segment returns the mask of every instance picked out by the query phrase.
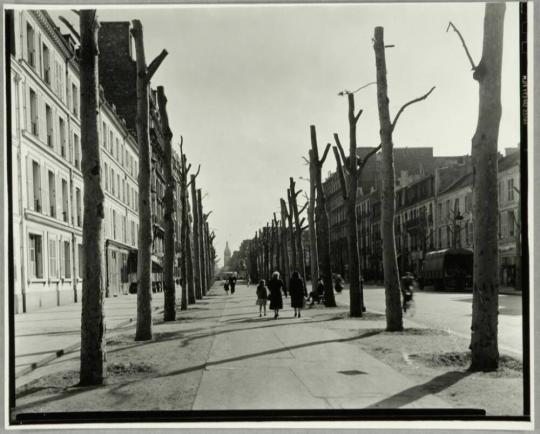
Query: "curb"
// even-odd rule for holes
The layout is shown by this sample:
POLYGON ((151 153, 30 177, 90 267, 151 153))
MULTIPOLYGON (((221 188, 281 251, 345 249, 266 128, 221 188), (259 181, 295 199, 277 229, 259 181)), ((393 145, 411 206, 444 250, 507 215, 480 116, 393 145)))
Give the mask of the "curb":
MULTIPOLYGON (((65 355, 81 347, 80 339, 79 342, 70 345, 64 348, 57 350, 51 354, 37 361, 32 363, 27 367, 21 370, 15 374, 15 379, 19 378, 47 364, 52 361, 65 355)), ((130 324, 135 321, 135 317, 132 317, 118 324, 114 327, 106 331, 106 333, 111 332, 118 329, 130 324)), ((163 308, 161 306, 157 306, 152 309, 156 311, 163 308)), ((19 389, 16 389, 16 396, 20 393, 19 389)), ((21 388, 25 388, 24 384, 21 388)))

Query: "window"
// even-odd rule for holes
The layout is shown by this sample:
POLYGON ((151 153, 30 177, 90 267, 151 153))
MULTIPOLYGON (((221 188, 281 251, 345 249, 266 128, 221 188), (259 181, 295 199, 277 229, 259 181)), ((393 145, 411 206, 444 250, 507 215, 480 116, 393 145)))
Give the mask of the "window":
POLYGON ((60 143, 60 152, 62 157, 66 158, 66 128, 65 121, 61 118, 59 118, 59 123, 60 143))
POLYGON ((46 117, 46 123, 47 141, 47 145, 52 148, 54 147, 53 138, 53 128, 52 111, 51 107, 47 104, 45 105, 46 117))
POLYGON ((459 206, 459 198, 456 198, 454 202, 454 213, 457 215, 459 212, 460 211, 459 206))
POLYGON ((33 189, 32 206, 34 211, 41 212, 42 208, 41 195, 41 180, 40 167, 37 162, 33 161, 32 164, 32 185, 33 189))
POLYGON ((37 136, 39 132, 38 125, 38 109, 37 96, 35 92, 31 88, 30 90, 30 115, 31 129, 31 133, 36 136, 37 136))
POLYGON ((104 122, 102 122, 102 145, 103 147, 108 149, 107 144, 107 132, 106 123, 104 122))
POLYGON ((42 250, 42 236, 35 234, 29 234, 29 273, 31 277, 36 278, 43 278, 42 250))
POLYGON ((48 244, 49 267, 49 277, 52 278, 57 278, 58 276, 58 269, 56 242, 56 240, 49 239, 48 244))
POLYGON ((115 180, 114 171, 111 167, 111 186, 112 194, 115 195, 115 180))
POLYGON ((447 237, 446 243, 447 247, 450 247, 451 245, 451 230, 449 225, 447 225, 446 228, 446 239, 447 237))
POLYGON ((49 170, 48 174, 49 192, 50 217, 56 217, 56 204, 55 183, 55 176, 53 172, 49 170))
POLYGON ((119 174, 117 174, 117 181, 116 185, 117 189, 117 196, 119 199, 121 194, 120 179, 119 174))
POLYGON ((122 216, 122 240, 125 244, 127 235, 126 226, 126 217, 124 216, 122 216))
POLYGON ((64 241, 63 246, 64 244, 64 277, 67 278, 71 278, 71 261, 70 246, 70 242, 68 241, 64 241))
POLYGON ((82 225, 82 211, 81 194, 81 190, 78 188, 76 188, 76 197, 77 217, 77 226, 81 227, 82 225))
POLYGON ((122 179, 122 184, 121 195, 122 197, 121 196, 122 201, 125 201, 125 181, 126 180, 122 179))
POLYGON ((77 118, 79 114, 79 91, 76 85, 72 83, 72 112, 77 118))
POLYGON ((76 168, 81 169, 81 164, 80 145, 80 141, 78 135, 74 133, 73 135, 74 149, 74 164, 76 168))
POLYGON ((134 245, 136 244, 135 231, 135 225, 134 221, 131 221, 131 244, 134 245))
POLYGON ((465 212, 471 212, 472 210, 472 193, 467 193, 465 197, 465 212))
POLYGON ((507 184, 508 182, 508 201, 513 201, 514 199, 514 182, 513 178, 509 178, 507 184))
POLYGON ((108 191, 109 183, 109 176, 108 167, 107 163, 104 163, 105 181, 105 190, 108 191))
POLYGON ((83 278, 84 270, 84 257, 83 248, 82 244, 78 244, 78 276, 79 278, 83 278))
POLYGON ((112 219, 113 235, 113 239, 116 239, 116 213, 114 209, 112 212, 112 219))
POLYGON ((43 45, 43 77, 46 84, 50 85, 51 83, 51 77, 50 58, 50 53, 48 47, 45 45, 43 45))
POLYGON ((437 206, 438 218, 439 222, 442 222, 443 220, 443 214, 442 207, 442 203, 438 203, 437 206))
POLYGON ((508 227, 508 233, 509 237, 514 237, 515 235, 515 215, 513 210, 509 210, 507 215, 508 227))
POLYGON ((118 159, 118 142, 116 142, 116 147, 114 147, 113 133, 114 132, 110 130, 109 133, 109 144, 110 142, 111 151, 116 159, 117 157, 118 159))
POLYGON ((448 218, 450 215, 450 200, 446 200, 445 205, 445 218, 448 218))
POLYGON ((68 211, 68 185, 66 180, 62 178, 62 212, 63 220, 64 222, 68 222, 68 216, 69 218, 68 211))
POLYGON ((63 71, 61 63, 57 60, 55 62, 55 92, 60 98, 60 99, 64 100, 64 96, 63 91, 64 93, 63 78, 63 71))
POLYGON ((35 55, 35 33, 33 27, 29 24, 27 23, 27 58, 28 62, 30 66, 35 67, 35 60, 36 62, 35 55))

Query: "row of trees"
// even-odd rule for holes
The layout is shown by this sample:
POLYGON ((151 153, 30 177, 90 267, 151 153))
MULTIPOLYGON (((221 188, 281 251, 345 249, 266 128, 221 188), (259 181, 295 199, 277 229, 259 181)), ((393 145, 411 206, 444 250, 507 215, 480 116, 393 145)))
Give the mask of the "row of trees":
MULTIPOLYGON (((95 10, 79 10, 81 47, 80 54, 82 167, 84 183, 83 250, 86 259, 83 272, 83 289, 81 323, 81 347, 80 386, 102 384, 106 376, 106 361, 104 307, 104 286, 105 278, 103 230, 104 210, 104 195, 102 187, 100 152, 98 134, 99 77, 98 68, 98 38, 99 24, 95 10)), ((164 254, 163 263, 164 321, 176 320, 176 286, 179 273, 182 277, 181 311, 205 295, 212 283, 216 253, 213 246, 214 234, 209 231, 208 218, 211 212, 203 213, 201 190, 196 188, 196 178, 201 168, 187 180, 191 166, 188 162, 181 141, 179 157, 174 158, 172 146, 172 132, 169 125, 164 88, 160 86, 157 93, 161 124, 164 140, 164 164, 165 190, 163 199, 164 213, 164 254), (191 188, 191 213, 189 200, 191 188), (182 223, 177 224, 178 217, 182 223)), ((137 111, 136 124, 139 149, 139 218, 137 280, 137 318, 135 340, 143 341, 152 339, 152 260, 153 224, 151 202, 151 151, 149 125, 149 102, 150 80, 168 54, 165 49, 147 66, 145 58, 142 24, 134 19, 131 30, 135 45, 137 70, 137 111)))
MULTIPOLYGON (((395 178, 393 156, 393 136, 398 121, 405 110, 412 105, 428 98, 435 88, 403 105, 392 119, 390 114, 386 59, 386 49, 395 46, 385 44, 383 27, 375 27, 373 41, 376 70, 376 81, 363 86, 354 91, 343 91, 338 94, 348 98, 349 154, 345 153, 338 135, 334 134, 335 145, 333 149, 343 198, 346 204, 347 232, 350 265, 350 316, 361 317, 365 309, 362 288, 362 274, 358 242, 356 203, 357 186, 367 160, 381 150, 382 201, 381 230, 383 246, 383 263, 386 309, 386 327, 389 332, 403 330, 400 283, 398 271, 394 226, 395 214, 395 178), (355 93, 373 84, 377 86, 377 101, 380 129, 380 143, 361 159, 357 154, 357 125, 363 110, 355 110, 355 93)), ((473 218, 476 223, 475 237, 473 307, 471 344, 472 356, 471 370, 495 370, 498 365, 497 332, 498 285, 497 274, 492 272, 498 265, 497 231, 498 225, 497 180, 497 152, 498 132, 501 114, 500 91, 503 25, 505 10, 505 4, 487 4, 485 10, 483 52, 480 63, 475 65, 461 34, 453 24, 448 24, 459 36, 474 72, 473 78, 479 82, 479 115, 477 129, 472 141, 473 177, 473 218)), ((313 124, 310 128, 311 146, 308 162, 310 170, 310 192, 307 203, 298 210, 298 192, 291 176, 286 200, 281 198, 281 220, 274 214, 273 219, 257 232, 249 242, 248 264, 251 276, 268 278, 272 270, 277 269, 289 276, 293 269, 306 276, 301 232, 309 228, 310 275, 314 285, 320 275, 324 281, 326 307, 335 306, 330 258, 328 213, 321 178, 321 170, 332 144, 328 143, 321 158, 318 150, 316 129, 313 124), (308 205, 308 224, 304 226, 304 219, 300 215, 308 205)))

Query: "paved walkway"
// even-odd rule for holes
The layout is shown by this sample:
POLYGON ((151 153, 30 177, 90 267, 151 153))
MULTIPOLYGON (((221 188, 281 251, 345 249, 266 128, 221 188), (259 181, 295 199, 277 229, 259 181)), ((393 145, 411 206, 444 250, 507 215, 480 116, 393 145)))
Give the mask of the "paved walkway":
MULTIPOLYGON (((123 357, 135 363, 137 358, 150 363, 170 360, 156 372, 121 385, 58 393, 42 399, 27 394, 19 403, 29 412, 34 405, 38 411, 145 409, 203 410, 208 409, 301 409, 450 407, 446 403, 389 366, 363 351, 361 347, 362 338, 373 335, 373 325, 339 315, 344 310, 319 308, 303 310, 302 318, 294 318, 289 299, 284 299, 284 309, 276 321, 270 311, 267 316, 259 319, 254 286, 238 285, 235 295, 226 295, 219 284, 209 291, 209 296, 190 307, 187 312, 178 312, 178 321, 171 323, 158 323, 153 327, 157 341, 150 345, 139 344, 129 347, 123 357)), ((58 308, 18 321, 19 351, 23 348, 21 341, 33 335, 36 343, 43 337, 42 346, 33 353, 48 351, 77 342, 80 317, 75 314, 75 306, 58 308), (62 335, 64 344, 46 337, 62 335), (63 328, 71 333, 54 335, 55 331, 63 328), (31 321, 40 318, 41 324, 31 321)), ((135 296, 126 296, 107 303, 108 327, 124 323, 135 311, 135 296)), ((50 372, 53 366, 44 366, 18 379, 24 382, 50 372)), ((58 367, 77 366, 74 360, 63 362, 65 356, 53 363, 58 367)), ((161 306, 163 301, 154 296, 154 307, 161 306)), ((21 365, 24 355, 26 350, 17 357, 21 365)))
MULTIPOLYGON (((45 365, 61 356, 72 354, 78 357, 80 345, 81 321, 81 303, 74 303, 66 305, 41 309, 37 311, 15 315, 15 366, 16 388, 36 377, 30 373, 39 367, 45 365)), ((136 296, 131 294, 118 297, 105 298, 105 317, 106 329, 109 334, 132 324, 136 318, 136 296)), ((163 310, 163 293, 153 293, 153 309, 156 314, 163 310)))

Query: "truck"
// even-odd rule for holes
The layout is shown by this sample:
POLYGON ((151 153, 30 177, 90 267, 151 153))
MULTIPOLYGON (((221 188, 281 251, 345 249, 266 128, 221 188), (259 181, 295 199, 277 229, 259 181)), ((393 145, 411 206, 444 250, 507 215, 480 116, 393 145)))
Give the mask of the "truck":
POLYGON ((420 287, 431 285, 437 290, 453 289, 461 291, 467 288, 472 288, 473 262, 473 251, 462 248, 448 248, 427 253, 423 261, 421 273, 419 280, 420 287))

